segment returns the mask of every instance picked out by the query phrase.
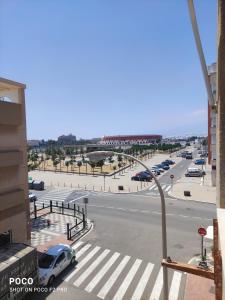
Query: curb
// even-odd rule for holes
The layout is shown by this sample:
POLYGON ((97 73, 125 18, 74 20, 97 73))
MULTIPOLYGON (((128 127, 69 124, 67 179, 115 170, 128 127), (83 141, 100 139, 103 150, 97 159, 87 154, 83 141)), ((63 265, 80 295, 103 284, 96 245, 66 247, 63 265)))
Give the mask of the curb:
POLYGON ((94 224, 93 226, 93 222, 90 221, 90 223, 91 225, 89 229, 82 234, 80 235, 76 238, 75 238, 71 244, 71 245, 75 244, 78 240, 84 237, 93 230, 94 224))
POLYGON ((216 202, 214 203, 206 201, 202 201, 198 200, 185 198, 181 198, 173 196, 171 192, 169 190, 168 194, 170 197, 177 200, 190 201, 196 202, 209 204, 216 205, 216 202))

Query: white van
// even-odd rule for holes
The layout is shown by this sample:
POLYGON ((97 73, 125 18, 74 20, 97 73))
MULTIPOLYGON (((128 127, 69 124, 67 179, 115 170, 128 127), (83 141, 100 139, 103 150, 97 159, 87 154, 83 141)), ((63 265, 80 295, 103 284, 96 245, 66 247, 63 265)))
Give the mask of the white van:
POLYGON ((203 176, 205 172, 198 168, 188 168, 185 174, 186 177, 201 177, 203 176))

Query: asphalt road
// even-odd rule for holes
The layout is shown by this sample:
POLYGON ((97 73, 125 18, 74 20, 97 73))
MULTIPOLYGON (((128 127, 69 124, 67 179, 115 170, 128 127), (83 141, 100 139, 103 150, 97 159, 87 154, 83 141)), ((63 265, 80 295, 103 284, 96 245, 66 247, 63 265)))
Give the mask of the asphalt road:
MULTIPOLYGON (((74 267, 68 269, 60 275, 55 284, 60 290, 50 293, 44 293, 33 295, 32 299, 77 299, 86 300, 99 299, 104 296, 104 299, 125 299, 130 300, 135 291, 135 287, 139 287, 139 293, 143 280, 142 275, 148 271, 147 267, 154 267, 140 299, 163 299, 160 293, 162 286, 162 280, 160 273, 160 264, 162 255, 161 230, 161 210, 159 197, 149 195, 148 191, 132 194, 115 194, 89 193, 88 216, 94 223, 94 228, 87 236, 82 239, 83 244, 77 249, 78 253, 85 247, 90 248, 78 258, 77 273, 73 275, 74 267), (129 261, 124 269, 108 292, 104 294, 104 287, 109 286, 110 279, 125 257, 129 257, 129 261), (119 255, 118 263, 114 263, 102 277, 100 275, 112 258, 111 256, 119 255), (91 258, 79 272, 79 268, 91 252, 96 250, 100 251, 91 258), (100 276, 99 280, 96 284, 96 276, 100 276), (121 289, 127 292, 121 294, 121 289)), ((212 220, 216 215, 216 206, 212 204, 172 199, 166 196, 168 255, 175 260, 187 262, 194 256, 200 253, 200 238, 197 232, 198 227, 212 225, 212 220)), ((185 280, 185 274, 169 272, 169 285, 173 287, 174 296, 170 299, 183 299, 185 280)), ((170 184, 170 173, 174 173, 176 181, 184 173, 191 161, 183 160, 159 179, 161 183, 170 184)), ((205 247, 210 248, 211 242, 206 240, 205 247)), ((77 200, 77 204, 82 202, 81 200, 77 200)))

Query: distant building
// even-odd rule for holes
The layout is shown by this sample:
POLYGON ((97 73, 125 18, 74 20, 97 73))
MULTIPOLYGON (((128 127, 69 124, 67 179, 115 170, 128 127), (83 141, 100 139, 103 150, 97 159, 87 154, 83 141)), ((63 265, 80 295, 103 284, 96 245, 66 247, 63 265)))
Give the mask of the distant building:
POLYGON ((162 135, 153 135, 147 134, 145 135, 125 135, 109 136, 105 136, 101 139, 100 144, 105 145, 119 146, 128 145, 147 145, 154 144, 162 141, 162 135))
POLYGON ((58 137, 58 144, 63 145, 74 145, 76 142, 76 136, 75 136, 71 134, 67 135, 63 135, 58 137))
POLYGON ((43 141, 37 140, 28 140, 27 143, 29 147, 38 147, 41 143, 43 141))

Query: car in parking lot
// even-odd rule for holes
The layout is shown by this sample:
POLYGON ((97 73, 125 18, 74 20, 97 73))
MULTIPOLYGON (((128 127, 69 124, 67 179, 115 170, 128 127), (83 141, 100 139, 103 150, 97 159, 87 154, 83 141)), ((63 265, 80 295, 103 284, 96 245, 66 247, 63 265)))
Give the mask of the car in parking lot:
POLYGON ((159 176, 163 171, 164 173, 164 170, 155 166, 154 165, 151 169, 156 171, 158 174, 159 176))
POLYGON ((192 153, 187 153, 185 158, 188 159, 193 159, 192 153))
POLYGON ((49 285, 50 286, 52 285, 56 277, 67 267, 74 264, 76 259, 76 255, 74 249, 68 245, 64 244, 58 244, 56 245, 51 247, 45 252, 41 254, 38 260, 39 272, 39 279, 40 285, 45 286, 49 285))
POLYGON ((175 161, 167 159, 167 160, 164 161, 164 162, 169 164, 170 165, 176 164, 175 163, 175 161))
POLYGON ((152 176, 144 171, 137 173, 136 175, 131 177, 131 180, 136 181, 147 181, 145 182, 149 181, 147 182, 151 181, 152 177, 152 176))
POLYGON ((169 165, 165 163, 160 163, 162 164, 155 165, 163 169, 164 170, 169 170, 170 169, 169 165))
POLYGON ((200 168, 188 168, 185 174, 186 177, 201 177, 206 174, 205 173, 204 171, 199 169, 200 168))
POLYGON ((143 171, 136 173, 135 177, 136 176, 149 177, 152 179, 154 177, 146 170, 144 171, 143 171))
POLYGON ((29 192, 28 197, 29 197, 29 201, 32 202, 36 201, 37 199, 36 195, 31 192, 29 192))
POLYGON ((206 161, 205 163, 205 159, 201 159, 203 158, 199 159, 196 159, 194 163, 197 165, 205 165, 206 161))

